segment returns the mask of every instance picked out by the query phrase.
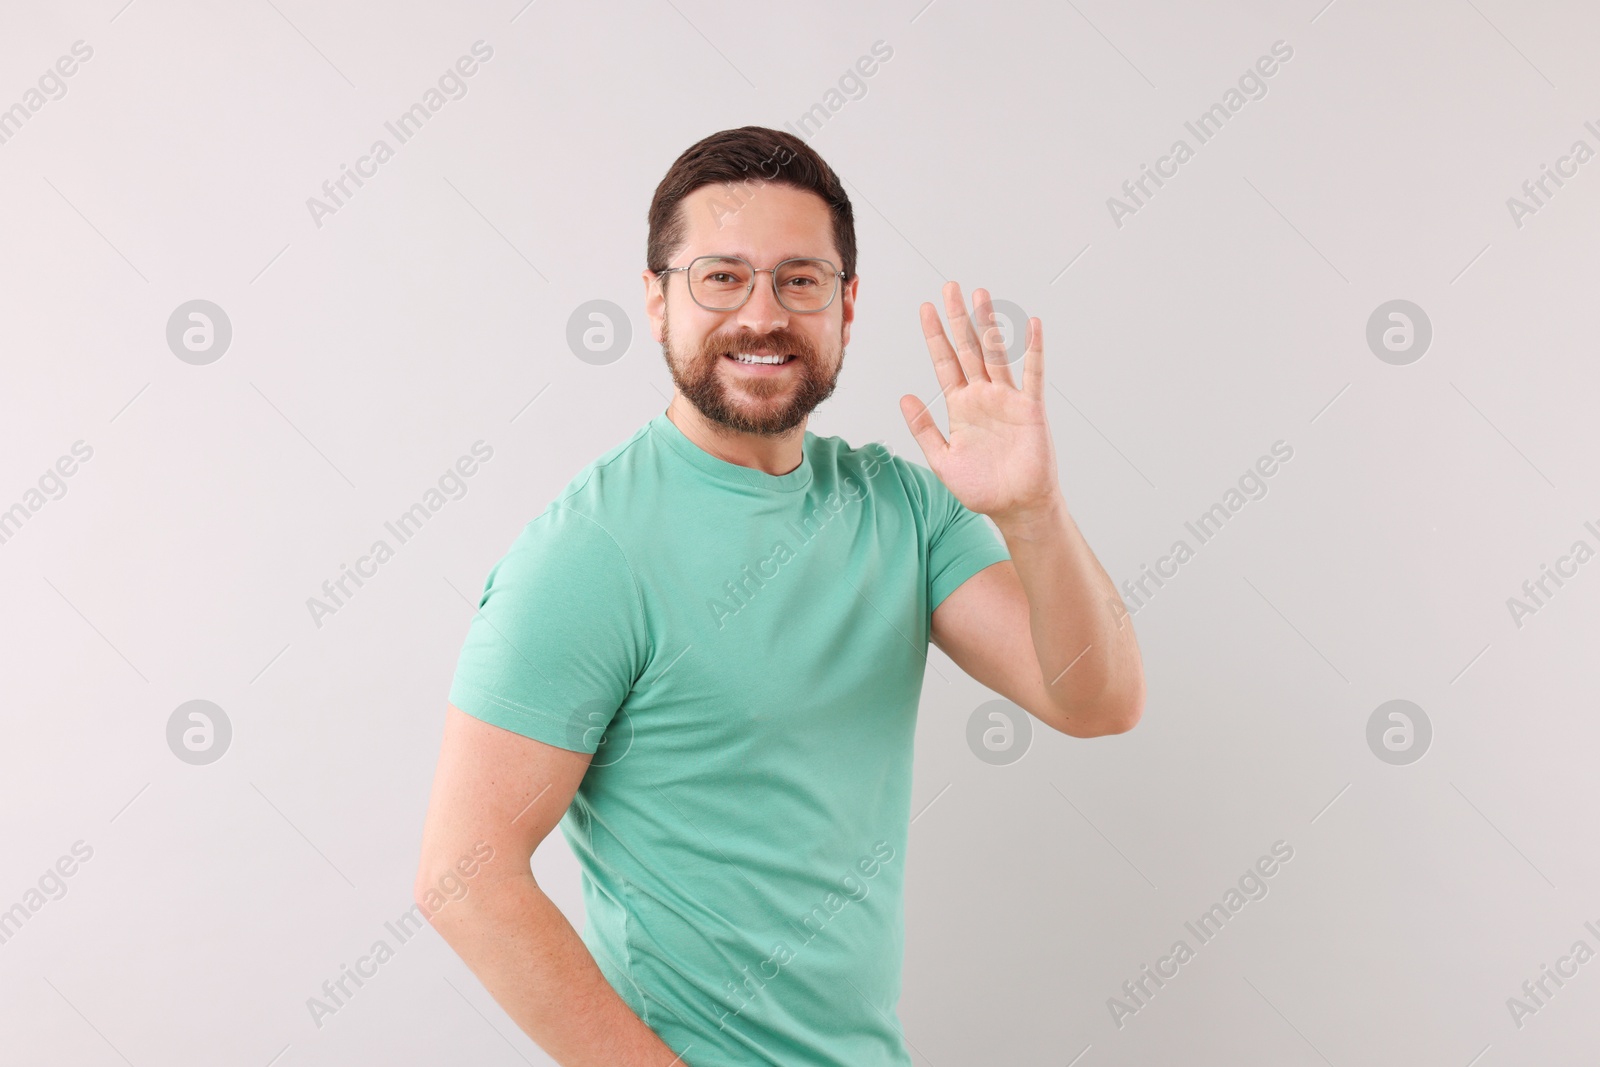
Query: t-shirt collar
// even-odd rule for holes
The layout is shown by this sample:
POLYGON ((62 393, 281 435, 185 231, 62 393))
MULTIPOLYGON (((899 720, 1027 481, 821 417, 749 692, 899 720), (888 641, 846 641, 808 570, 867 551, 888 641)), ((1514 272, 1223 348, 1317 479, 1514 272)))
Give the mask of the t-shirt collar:
POLYGON ((805 432, 800 465, 784 475, 773 475, 757 469, 728 462, 706 451, 689 439, 663 411, 650 421, 650 429, 674 451, 703 472, 719 481, 739 487, 776 492, 791 492, 803 490, 810 485, 812 479, 811 446, 815 436, 809 431, 805 432))

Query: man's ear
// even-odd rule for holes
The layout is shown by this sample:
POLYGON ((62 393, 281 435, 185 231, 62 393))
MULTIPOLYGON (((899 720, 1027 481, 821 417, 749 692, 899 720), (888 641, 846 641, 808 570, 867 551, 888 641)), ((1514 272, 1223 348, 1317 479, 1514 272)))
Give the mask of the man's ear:
POLYGON ((843 286, 840 294, 842 326, 841 337, 841 348, 848 345, 851 326, 855 315, 855 303, 857 296, 860 278, 859 274, 853 277, 843 286))
POLYGON ((659 276, 649 269, 645 269, 641 274, 645 285, 644 302, 645 312, 650 321, 652 336, 659 345, 663 339, 662 327, 666 311, 665 294, 659 276))

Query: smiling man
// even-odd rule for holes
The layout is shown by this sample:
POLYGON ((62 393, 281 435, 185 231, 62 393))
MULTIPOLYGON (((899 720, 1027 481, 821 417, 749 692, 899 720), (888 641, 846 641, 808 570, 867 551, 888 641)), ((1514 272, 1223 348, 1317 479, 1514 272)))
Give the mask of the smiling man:
POLYGON ((953 343, 932 303, 921 306, 921 327, 948 414, 948 439, 917 395, 902 395, 899 408, 931 467, 806 431, 807 417, 837 385, 859 295, 852 208, 834 171, 794 135, 747 126, 712 135, 685 151, 660 182, 650 208, 644 305, 676 387, 669 407, 582 470, 519 537, 490 573, 456 668, 418 868, 417 899, 476 841, 511 857, 482 871, 470 895, 431 916, 435 926, 522 1029, 565 1067, 905 1067, 912 1063, 898 1022, 913 735, 930 640, 971 676, 1060 732, 1083 738, 1128 731, 1142 714, 1143 674, 1131 622, 1062 500, 1043 398, 1042 325, 1031 319, 1018 384, 982 288, 970 314, 955 282, 942 291, 953 343), (530 855, 558 823, 581 866, 586 925, 581 937, 531 876, 530 855))

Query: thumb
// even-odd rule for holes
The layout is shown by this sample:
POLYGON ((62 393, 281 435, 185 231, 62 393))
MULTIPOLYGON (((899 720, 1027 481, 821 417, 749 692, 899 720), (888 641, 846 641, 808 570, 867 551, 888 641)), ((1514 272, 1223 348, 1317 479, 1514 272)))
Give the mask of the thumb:
POLYGON ((900 409, 909 429, 932 466, 935 455, 941 455, 948 447, 947 441, 940 431, 928 407, 915 394, 905 394, 900 399, 900 409))

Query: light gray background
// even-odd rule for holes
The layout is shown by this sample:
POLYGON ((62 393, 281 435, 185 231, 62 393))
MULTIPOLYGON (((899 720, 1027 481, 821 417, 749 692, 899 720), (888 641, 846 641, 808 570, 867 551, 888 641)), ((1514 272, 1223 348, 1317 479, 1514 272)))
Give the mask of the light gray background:
MULTIPOLYGON (((0 1011, 7 1064, 548 1064, 430 929, 318 1029, 305 1003, 407 908, 448 683, 479 587, 517 532, 582 466, 664 408, 671 383, 640 310, 646 203, 679 151, 717 128, 797 121, 877 39, 894 55, 810 140, 846 180, 857 210, 862 300, 840 387, 809 427, 925 462, 895 406, 902 392, 937 393, 915 312, 949 277, 1014 301, 1044 321, 1050 415, 1068 504, 1114 581, 1136 577, 1279 438, 1295 456, 1136 617, 1150 687, 1143 723, 1128 735, 1083 742, 1040 728, 1019 763, 991 767, 967 749, 967 716, 992 696, 932 649, 917 741, 903 1022, 921 1064, 1541 1064, 1576 1061, 1600 1036, 1600 962, 1591 962, 1519 1029, 1505 1002, 1600 919, 1594 707, 1597 562, 1518 628, 1505 602, 1597 521, 1594 311, 1599 160, 1517 227, 1505 202, 1600 120, 1596 9, 1575 0, 1183 4, 822 3, 797 8, 681 0, 618 5, 115 1, 8 6, 0 36, 0 106, 10 106, 80 38, 95 54, 0 151, 0 507, 10 507, 80 438, 95 454, 0 551, 5 677, 0 908, 10 907, 80 838, 95 854, 0 950, 0 1011), (481 438, 495 457, 347 606, 315 628, 304 603, 481 438), (1279 839, 1296 851, 1255 900, 1119 1030, 1106 1003, 1279 839), (1120 229, 1105 204, 1279 39, 1295 50, 1256 99, 1120 229), (337 214, 314 226, 306 203, 480 38, 495 55, 337 214), (1409 767, 1381 763, 1364 740, 1374 707, 1413 699, 1434 723, 1432 750, 1409 767), (567 316, 594 298, 627 308, 635 338, 624 358, 597 368, 567 350, 567 316), (1365 345, 1368 314, 1397 297, 1426 309, 1435 338, 1420 362, 1392 367, 1365 345), (190 767, 166 748, 167 717, 197 697, 224 707, 235 735, 218 763, 190 767), (209 367, 181 363, 164 343, 168 315, 197 297, 226 309, 232 347, 209 367)), ((576 867, 557 834, 534 861, 542 885, 580 922, 576 867)))

